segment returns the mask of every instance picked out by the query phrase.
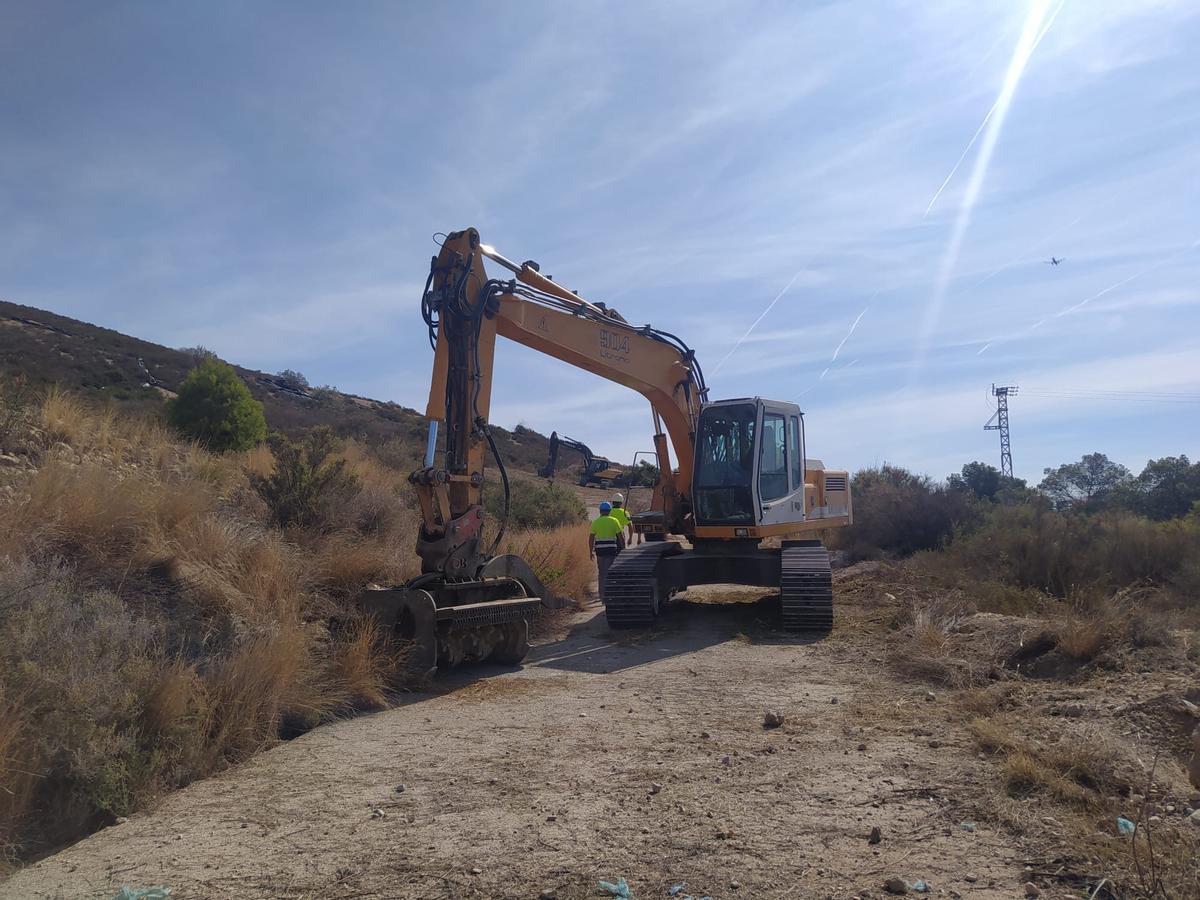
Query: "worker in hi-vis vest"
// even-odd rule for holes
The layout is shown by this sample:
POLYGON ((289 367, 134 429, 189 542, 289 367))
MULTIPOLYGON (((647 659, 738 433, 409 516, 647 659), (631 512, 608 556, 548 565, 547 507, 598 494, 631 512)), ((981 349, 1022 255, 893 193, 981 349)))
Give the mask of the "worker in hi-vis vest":
POLYGON ((622 532, 626 539, 626 545, 632 545, 635 541, 635 533, 633 529, 630 517, 627 511, 624 507, 625 500, 623 495, 619 492, 613 494, 611 515, 621 523, 623 531, 622 532))
POLYGON ((589 538, 589 556, 597 562, 599 596, 603 600, 605 596, 608 571, 613 561, 625 544, 622 524, 611 515, 613 509, 611 503, 604 501, 599 506, 600 516, 591 523, 589 538))

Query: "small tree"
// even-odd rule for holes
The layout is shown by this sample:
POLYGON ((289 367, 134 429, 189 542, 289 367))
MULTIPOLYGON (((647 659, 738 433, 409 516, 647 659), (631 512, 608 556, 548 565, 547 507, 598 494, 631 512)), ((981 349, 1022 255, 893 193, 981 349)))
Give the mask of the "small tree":
POLYGON ((1029 492, 1023 479, 1003 475, 997 468, 985 463, 976 461, 964 465, 960 474, 951 474, 947 479, 947 487, 952 490, 971 493, 981 500, 1013 502, 1026 499, 1029 492))
POLYGON ((358 481, 353 473, 345 471, 346 461, 342 459, 329 460, 339 447, 337 439, 329 426, 319 426, 312 429, 298 444, 279 434, 272 435, 270 445, 275 458, 275 470, 269 477, 252 476, 252 484, 269 506, 276 524, 310 526, 317 524, 325 512, 327 503, 352 494, 358 488, 358 481))
POLYGON ((254 399, 246 386, 230 366, 215 359, 207 359, 188 373, 178 388, 177 396, 166 403, 169 423, 184 435, 200 442, 213 451, 244 450, 261 443, 266 436, 266 423, 262 404, 254 399))
POLYGON ((218 355, 210 349, 201 345, 197 345, 193 347, 179 348, 179 352, 189 355, 192 359, 194 363, 198 364, 206 360, 219 360, 218 355))
POLYGON ((285 369, 278 373, 277 378, 289 387, 299 390, 307 390, 310 386, 306 376, 297 370, 285 369))
POLYGON ((1136 511, 1152 519, 1163 520, 1186 516, 1200 498, 1200 463, 1191 463, 1186 455, 1149 460, 1144 469, 1129 485, 1129 505, 1136 511))
POLYGON ((1076 504, 1093 505, 1105 499, 1108 495, 1128 482, 1131 474, 1123 465, 1111 461, 1104 453, 1095 453, 1084 455, 1079 462, 1063 464, 1047 474, 1038 487, 1057 507, 1063 508, 1076 504))
POLYGON ((985 463, 976 461, 966 464, 962 467, 961 474, 952 474, 947 479, 947 486, 954 490, 968 491, 974 494, 977 498, 990 500, 994 499, 1001 486, 1001 472, 996 468, 985 463))

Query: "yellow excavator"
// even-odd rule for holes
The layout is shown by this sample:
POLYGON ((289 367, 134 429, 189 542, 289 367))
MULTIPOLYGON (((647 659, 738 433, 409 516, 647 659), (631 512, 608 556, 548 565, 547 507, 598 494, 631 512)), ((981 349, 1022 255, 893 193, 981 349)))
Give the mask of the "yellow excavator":
POLYGON ((592 303, 542 274, 536 262, 513 263, 469 229, 448 234, 431 264, 421 304, 435 358, 426 415, 430 427, 424 465, 411 475, 423 517, 416 545, 423 573, 399 588, 367 592, 363 604, 410 646, 410 670, 422 674, 465 661, 520 662, 528 652, 529 622, 540 608, 558 606, 523 559, 497 552, 507 517, 489 528, 481 501, 486 459, 490 454, 500 475, 506 511, 511 484, 488 425, 495 345, 497 334, 638 392, 650 402, 659 475, 650 510, 632 517, 647 542, 620 552, 609 572, 605 602, 607 621, 613 629, 651 626, 673 594, 698 584, 753 584, 780 590, 783 628, 795 631, 824 631, 833 627, 830 557, 813 533, 852 522, 848 474, 805 457, 804 418, 797 404, 754 397, 711 402, 696 354, 679 337, 648 325, 634 325, 604 303, 592 303), (485 258, 507 271, 508 278, 488 278, 485 258), (764 546, 765 539, 779 539, 779 546, 764 546))

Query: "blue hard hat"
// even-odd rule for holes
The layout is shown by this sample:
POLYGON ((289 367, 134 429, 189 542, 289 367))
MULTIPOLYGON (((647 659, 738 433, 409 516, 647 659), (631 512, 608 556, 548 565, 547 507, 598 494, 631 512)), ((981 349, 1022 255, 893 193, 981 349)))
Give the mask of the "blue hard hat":
POLYGON ((612 509, 612 504, 606 501, 604 501, 599 504, 599 511, 603 514, 609 513, 612 509))

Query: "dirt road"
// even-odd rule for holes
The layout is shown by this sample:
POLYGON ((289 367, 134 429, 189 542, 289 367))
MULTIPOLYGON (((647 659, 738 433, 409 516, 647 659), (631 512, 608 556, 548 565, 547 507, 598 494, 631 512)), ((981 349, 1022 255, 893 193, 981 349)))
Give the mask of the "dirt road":
POLYGON ((598 607, 578 616, 568 632, 538 646, 524 669, 459 672, 396 709, 320 728, 236 768, 164 799, 156 808, 95 835, 0 883, 3 898, 112 897, 121 886, 170 885, 176 898, 358 898, 595 897, 599 880, 626 878, 634 897, 684 897, 882 897, 884 880, 925 881, 935 895, 980 898, 1021 896, 1021 855, 1002 832, 969 821, 968 790, 988 765, 925 687, 894 682, 864 643, 845 635, 809 643, 769 629, 770 599, 716 608, 695 594, 650 634, 611 633, 598 607), (767 707, 787 716, 782 728, 763 729, 767 707), (879 844, 867 840, 874 825, 882 830, 879 844))

